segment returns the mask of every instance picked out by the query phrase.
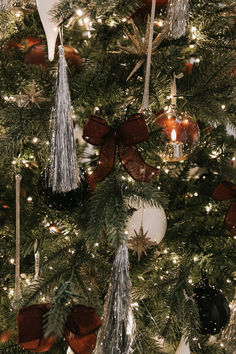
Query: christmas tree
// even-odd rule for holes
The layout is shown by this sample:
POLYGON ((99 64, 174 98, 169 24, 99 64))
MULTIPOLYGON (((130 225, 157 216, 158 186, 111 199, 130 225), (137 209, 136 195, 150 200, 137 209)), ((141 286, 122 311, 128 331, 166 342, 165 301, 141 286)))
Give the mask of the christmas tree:
POLYGON ((233 0, 214 1, 200 0, 118 0, 10 1, 0 0, 0 84, 0 270, 0 353, 28 353, 32 352, 117 354, 140 353, 144 354, 167 353, 235 353, 235 319, 236 192, 235 153, 236 149, 235 86, 236 64, 235 50, 236 28, 236 8, 233 0))

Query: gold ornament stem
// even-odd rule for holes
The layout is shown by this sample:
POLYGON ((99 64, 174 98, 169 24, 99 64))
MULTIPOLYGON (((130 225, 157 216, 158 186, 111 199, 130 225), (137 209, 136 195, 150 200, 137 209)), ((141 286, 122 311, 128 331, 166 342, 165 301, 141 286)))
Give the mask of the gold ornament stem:
POLYGON ((154 21, 156 4, 156 0, 152 0, 151 17, 150 25, 149 40, 148 47, 147 60, 145 78, 144 91, 142 103, 141 110, 145 111, 146 110, 149 108, 149 91, 150 81, 151 63, 152 49, 153 35, 154 21))
POLYGON ((21 175, 17 175, 15 176, 16 184, 16 252, 15 273, 15 286, 14 297, 14 301, 17 302, 21 299, 20 278, 20 185, 22 177, 21 175))

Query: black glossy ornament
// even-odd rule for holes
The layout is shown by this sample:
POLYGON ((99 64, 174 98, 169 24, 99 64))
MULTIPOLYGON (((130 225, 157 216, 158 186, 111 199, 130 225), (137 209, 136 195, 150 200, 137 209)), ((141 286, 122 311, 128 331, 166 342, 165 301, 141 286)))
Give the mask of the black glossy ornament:
POLYGON ((48 170, 46 169, 41 173, 38 185, 39 196, 40 195, 42 199, 48 207, 60 211, 69 211, 75 208, 84 200, 88 198, 89 194, 89 189, 88 185, 86 181, 87 175, 85 171, 80 168, 80 183, 78 188, 69 192, 65 193, 54 193, 51 187, 48 187, 48 170))
POLYGON ((194 291, 195 293, 194 298, 198 306, 199 310, 200 320, 201 326, 200 330, 202 334, 209 335, 209 334, 214 335, 220 332, 229 323, 230 317, 230 310, 229 305, 225 297, 222 292, 218 290, 214 287, 209 285, 208 280, 204 278, 199 284, 195 286, 194 291))

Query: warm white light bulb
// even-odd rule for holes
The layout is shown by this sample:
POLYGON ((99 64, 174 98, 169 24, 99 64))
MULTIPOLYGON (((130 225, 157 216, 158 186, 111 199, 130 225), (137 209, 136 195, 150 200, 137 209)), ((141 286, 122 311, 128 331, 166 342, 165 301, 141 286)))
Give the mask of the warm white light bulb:
POLYGON ((80 9, 79 8, 76 12, 78 16, 82 16, 83 15, 83 11, 80 9))

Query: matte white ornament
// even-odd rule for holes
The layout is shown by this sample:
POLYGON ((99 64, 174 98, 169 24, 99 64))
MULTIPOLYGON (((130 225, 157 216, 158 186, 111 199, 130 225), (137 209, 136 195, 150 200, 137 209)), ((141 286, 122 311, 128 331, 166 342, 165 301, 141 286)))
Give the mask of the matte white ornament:
POLYGON ((53 62, 55 51, 55 45, 59 30, 58 23, 57 24, 53 18, 53 17, 50 13, 50 12, 53 8, 59 1, 57 0, 36 0, 37 5, 40 18, 46 35, 48 51, 48 59, 53 62))
POLYGON ((161 206, 158 207, 152 206, 146 203, 140 203, 140 205, 134 203, 130 206, 138 209, 133 214, 131 218, 129 218, 126 229, 128 233, 128 239, 135 235, 134 229, 138 234, 142 225, 144 234, 147 232, 146 236, 152 240, 153 242, 160 243, 164 236, 166 231, 167 226, 167 222, 165 212, 161 206))
POLYGON ((191 354, 189 344, 188 340, 187 342, 185 337, 184 334, 181 338, 181 340, 177 349, 175 353, 176 354, 191 354))

